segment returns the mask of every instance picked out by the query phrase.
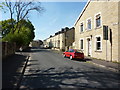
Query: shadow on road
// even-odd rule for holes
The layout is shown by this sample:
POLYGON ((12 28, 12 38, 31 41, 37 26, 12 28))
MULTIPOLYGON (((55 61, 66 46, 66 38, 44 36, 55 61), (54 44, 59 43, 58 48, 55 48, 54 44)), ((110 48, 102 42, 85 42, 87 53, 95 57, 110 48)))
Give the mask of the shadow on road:
POLYGON ((16 55, 13 55, 9 57, 4 60, 2 60, 2 88, 4 89, 8 88, 6 89, 10 88, 13 89, 14 88, 17 81, 18 79, 19 81, 19 77, 21 74, 22 73, 21 70, 22 69, 24 64, 26 60, 26 56, 18 54, 14 54, 16 55))
MULTIPOLYGON (((90 67, 88 71, 82 70, 82 68, 78 68, 74 69, 71 65, 71 67, 63 66, 65 67, 59 67, 57 68, 53 67, 47 68, 35 69, 35 70, 33 69, 29 70, 29 74, 25 74, 23 81, 23 83, 21 85, 21 89, 32 89, 49 88, 94 88, 92 89, 97 88, 115 88, 114 90, 119 88, 119 79, 118 81, 119 77, 119 74, 108 72, 101 71, 98 69, 90 67)), ((86 68, 88 68, 87 66, 86 68)))
MULTIPOLYGON (((92 59, 84 58, 86 59, 75 59, 75 58, 71 60, 75 61, 84 62, 88 61, 92 61, 92 59)), ((68 58, 70 60, 67 56, 66 58, 68 58)))
POLYGON ((39 48, 28 48, 30 49, 26 49, 22 51, 18 51, 16 52, 20 52, 27 53, 25 52, 29 53, 33 53, 46 52, 51 52, 47 49, 39 48))
POLYGON ((71 59, 74 61, 82 62, 86 62, 86 60, 82 59, 71 59))

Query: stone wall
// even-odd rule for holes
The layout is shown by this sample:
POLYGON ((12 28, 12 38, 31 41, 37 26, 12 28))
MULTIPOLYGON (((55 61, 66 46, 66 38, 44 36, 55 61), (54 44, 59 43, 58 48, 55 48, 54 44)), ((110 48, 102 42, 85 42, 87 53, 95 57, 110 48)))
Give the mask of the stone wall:
POLYGON ((16 48, 16 43, 3 42, 2 43, 2 59, 6 58, 8 56, 15 54, 16 48))
POLYGON ((118 36, 118 41, 119 45, 118 43, 119 49, 118 50, 119 56, 118 54, 119 58, 118 59, 120 63, 120 2, 119 0, 118 7, 118 34, 119 38, 118 36))
POLYGON ((119 13, 120 11, 119 6, 120 8, 120 3, 117 2, 119 1, 114 2, 110 1, 105 2, 101 2, 97 1, 97 2, 92 1, 86 5, 86 7, 81 14, 75 25, 75 46, 77 49, 81 49, 81 42, 79 41, 83 40, 83 49, 82 49, 85 55, 86 56, 90 56, 95 58, 102 59, 108 61, 116 61, 118 62, 120 57, 119 56, 120 45, 119 42, 120 34, 119 30, 120 28, 119 21, 120 23, 119 17, 119 13), (103 25, 109 26, 108 27, 108 40, 104 40, 103 37, 103 25), (102 49, 98 50, 95 48, 97 47, 96 40, 97 40, 96 37, 101 37, 101 45, 100 43, 101 48, 102 49), (101 19, 101 22, 99 27, 96 27, 96 15, 100 15, 101 19), (88 29, 87 25, 88 19, 91 19, 91 29, 88 29), (82 22, 83 24, 83 30, 81 33, 80 29, 81 31, 80 26, 82 22), (110 37, 110 33, 111 31, 111 35, 110 37))

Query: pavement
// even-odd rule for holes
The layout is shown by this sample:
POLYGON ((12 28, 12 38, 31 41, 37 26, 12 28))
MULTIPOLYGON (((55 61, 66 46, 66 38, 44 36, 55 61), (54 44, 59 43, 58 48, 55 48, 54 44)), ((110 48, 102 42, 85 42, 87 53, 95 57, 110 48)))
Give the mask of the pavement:
MULTIPOLYGON (((102 60, 93 58, 91 57, 85 56, 85 60, 90 63, 100 67, 106 68, 112 71, 118 72, 119 74, 120 70, 120 63, 116 63, 109 61, 102 60)), ((60 54, 64 53, 62 51, 52 50, 53 51, 59 54, 60 54)))
POLYGON ((87 61, 97 66, 109 69, 110 70, 117 72, 120 72, 120 63, 114 63, 110 61, 100 60, 101 59, 96 59, 89 57, 85 57, 86 61, 87 61))
POLYGON ((2 61, 2 89, 14 89, 18 88, 19 85, 22 78, 21 78, 24 73, 24 69, 25 69, 26 62, 28 59, 26 58, 28 58, 27 54, 23 54, 22 52, 18 53, 13 54, 15 55, 10 56, 3 60, 2 61))

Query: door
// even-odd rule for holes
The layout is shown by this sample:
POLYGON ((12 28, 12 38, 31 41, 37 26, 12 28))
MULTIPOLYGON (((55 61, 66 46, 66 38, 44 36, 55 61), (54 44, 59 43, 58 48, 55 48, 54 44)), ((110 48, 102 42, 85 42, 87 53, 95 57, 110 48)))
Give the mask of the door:
POLYGON ((88 39, 88 56, 91 56, 91 41, 92 40, 88 39))

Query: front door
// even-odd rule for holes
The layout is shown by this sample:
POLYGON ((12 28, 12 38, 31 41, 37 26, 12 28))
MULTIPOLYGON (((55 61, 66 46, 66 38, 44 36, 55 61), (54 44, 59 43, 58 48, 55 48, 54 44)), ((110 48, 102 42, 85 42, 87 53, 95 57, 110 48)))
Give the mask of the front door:
POLYGON ((92 40, 88 39, 88 56, 91 56, 91 41, 92 40))

